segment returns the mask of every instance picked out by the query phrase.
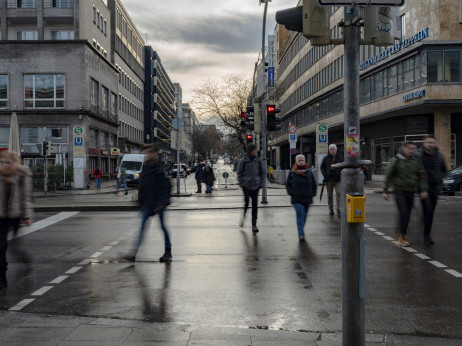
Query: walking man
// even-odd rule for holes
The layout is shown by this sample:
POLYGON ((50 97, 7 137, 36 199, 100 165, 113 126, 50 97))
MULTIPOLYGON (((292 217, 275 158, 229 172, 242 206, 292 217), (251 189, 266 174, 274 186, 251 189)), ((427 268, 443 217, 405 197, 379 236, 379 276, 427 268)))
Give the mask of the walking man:
POLYGON ((245 202, 244 209, 244 213, 240 225, 241 229, 243 226, 245 217, 249 204, 250 197, 252 200, 252 232, 256 233, 259 232, 257 227, 258 205, 258 198, 259 190, 263 185, 266 176, 262 161, 257 156, 257 147, 253 144, 249 144, 247 148, 247 156, 240 161, 238 169, 238 178, 239 186, 243 189, 245 202))
POLYGON ((169 234, 165 224, 164 217, 167 206, 170 204, 170 192, 171 186, 170 181, 166 176, 161 166, 157 145, 153 143, 143 145, 142 151, 145 155, 145 162, 140 176, 139 195, 139 199, 141 210, 142 219, 139 234, 133 250, 130 254, 123 258, 129 261, 135 261, 136 255, 142 243, 149 218, 158 214, 165 241, 165 252, 163 256, 158 259, 162 262, 168 262, 172 260, 171 245, 169 234))
POLYGON ((305 161, 304 155, 297 155, 294 166, 289 174, 288 180, 286 184, 287 193, 291 196, 291 202, 296 212, 296 216, 299 239, 301 241, 305 241, 305 235, 304 230, 309 207, 313 201, 313 197, 316 195, 317 189, 317 184, 311 171, 305 161))
POLYGON ((414 201, 414 195, 416 188, 420 193, 420 199, 423 200, 427 198, 428 184, 427 186, 425 171, 423 166, 415 157, 416 145, 412 142, 406 142, 400 152, 390 161, 390 165, 387 171, 383 188, 384 191, 383 196, 386 201, 388 201, 388 188, 393 183, 394 194, 400 217, 400 231, 399 244, 402 246, 409 246, 409 242, 406 239, 407 230, 414 201))
POLYGON ((122 184, 124 185, 124 189, 125 191, 124 195, 127 195, 128 193, 128 188, 127 184, 126 179, 127 176, 125 167, 122 166, 120 169, 119 178, 118 176, 116 191, 116 195, 119 190, 122 184))
POLYGON ((436 205, 438 200, 438 196, 442 180, 446 174, 447 168, 443 156, 438 150, 435 137, 429 136, 425 138, 422 149, 416 151, 416 157, 424 166, 428 181, 428 198, 421 200, 424 214, 424 243, 427 247, 435 243, 434 242, 431 237, 431 232, 436 205))
POLYGON ((321 164, 321 172, 323 175, 327 187, 328 201, 329 211, 332 216, 334 214, 333 193, 334 187, 336 194, 336 202, 337 212, 340 216, 340 206, 341 184, 340 182, 341 178, 341 169, 330 167, 334 164, 341 163, 342 159, 341 155, 337 151, 337 146, 334 144, 330 144, 328 149, 329 153, 323 160, 321 164))
POLYGON ((201 193, 202 191, 202 179, 204 171, 205 163, 201 163, 201 162, 196 166, 195 177, 197 186, 197 190, 196 193, 201 193))
POLYGON ((99 189, 101 188, 101 181, 102 173, 101 169, 97 166, 96 166, 93 172, 93 176, 95 177, 96 188, 99 189))

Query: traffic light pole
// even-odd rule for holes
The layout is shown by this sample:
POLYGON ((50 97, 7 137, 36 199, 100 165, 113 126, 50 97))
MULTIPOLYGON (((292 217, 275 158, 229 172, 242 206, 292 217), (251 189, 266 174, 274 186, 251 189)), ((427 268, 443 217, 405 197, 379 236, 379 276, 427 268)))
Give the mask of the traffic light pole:
MULTIPOLYGON (((266 204, 268 203, 267 198, 267 161, 266 157, 267 139, 267 134, 266 103, 266 90, 262 97, 261 110, 262 114, 261 129, 262 143, 261 154, 263 163, 264 171, 264 177, 262 191, 262 202, 260 203, 266 204)), ((264 70, 264 78, 266 83, 266 69, 265 46, 265 38, 266 20, 266 16, 267 12, 268 2, 265 2, 264 11, 263 21, 262 36, 262 61, 264 70)))

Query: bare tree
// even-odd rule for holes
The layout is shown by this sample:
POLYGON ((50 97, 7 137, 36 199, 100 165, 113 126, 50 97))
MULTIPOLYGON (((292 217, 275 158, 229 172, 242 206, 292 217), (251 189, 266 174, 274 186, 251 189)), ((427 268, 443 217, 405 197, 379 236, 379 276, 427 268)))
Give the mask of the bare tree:
POLYGON ((193 148, 194 153, 198 153, 200 160, 212 156, 212 152, 214 153, 218 153, 222 152, 223 145, 222 142, 222 137, 217 130, 215 126, 209 126, 203 127, 199 126, 195 126, 192 136, 192 140, 193 148))

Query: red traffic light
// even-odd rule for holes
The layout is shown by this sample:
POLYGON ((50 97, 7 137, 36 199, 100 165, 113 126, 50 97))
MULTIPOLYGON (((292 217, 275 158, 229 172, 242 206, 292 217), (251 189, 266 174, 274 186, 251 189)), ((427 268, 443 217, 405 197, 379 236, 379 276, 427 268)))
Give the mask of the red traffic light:
POLYGON ((247 134, 246 137, 247 140, 252 140, 253 137, 252 134, 247 134))
POLYGON ((247 114, 245 112, 241 112, 241 116, 240 114, 241 118, 246 119, 247 119, 247 114))
POLYGON ((275 105, 267 105, 267 113, 274 113, 276 112, 276 108, 275 105))

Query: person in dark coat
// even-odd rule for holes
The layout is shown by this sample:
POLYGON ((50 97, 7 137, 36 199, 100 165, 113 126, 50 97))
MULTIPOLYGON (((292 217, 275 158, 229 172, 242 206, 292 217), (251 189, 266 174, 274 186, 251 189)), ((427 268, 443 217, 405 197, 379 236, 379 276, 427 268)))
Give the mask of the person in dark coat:
POLYGON ((169 179, 165 174, 159 159, 158 147, 154 143, 143 145, 142 152, 145 156, 145 162, 140 176, 139 191, 139 200, 142 217, 140 231, 136 242, 134 248, 130 254, 124 257, 126 260, 135 261, 136 255, 143 240, 146 224, 151 216, 159 215, 160 223, 164 234, 165 244, 165 252, 163 256, 158 259, 162 262, 167 262, 172 260, 171 244, 169 234, 164 221, 164 217, 167 206, 170 204, 170 194, 171 184, 169 179))
POLYGON ((202 181, 206 184, 206 193, 212 193, 212 187, 214 183, 215 179, 213 171, 210 164, 207 164, 205 167, 202 177, 202 181))
POLYGON ((96 187, 97 189, 101 189, 101 181, 102 173, 101 169, 97 166, 93 171, 92 173, 95 178, 96 187))
POLYGON ((310 204, 313 202, 313 198, 316 194, 317 190, 317 184, 313 175, 307 164, 306 165, 304 155, 296 155, 296 161, 289 175, 286 185, 287 192, 291 197, 291 202, 296 212, 297 225, 299 238, 300 242, 305 240, 305 235, 304 230, 307 216, 310 204))
POLYGON ((435 210, 442 181, 447 171, 446 163, 445 163, 443 155, 438 150, 435 137, 428 136, 425 139, 421 150, 417 150, 415 156, 423 165, 426 171, 428 187, 428 198, 421 200, 424 216, 424 243, 427 247, 435 243, 431 237, 431 232, 435 210))
POLYGON ((205 166, 205 162, 203 163, 200 162, 196 167, 195 176, 197 186, 197 190, 196 193, 201 193, 202 191, 202 178, 204 171, 205 166))
POLYGON ((334 187, 336 194, 336 202, 337 212, 340 216, 340 208, 341 182, 340 184, 341 176, 341 169, 330 167, 334 164, 340 163, 343 161, 341 155, 337 151, 337 147, 334 143, 329 146, 329 151, 328 155, 324 158, 321 164, 321 173, 322 173, 327 187, 328 203, 329 211, 332 216, 334 213, 333 193, 334 187))
POLYGON ((241 160, 240 160, 238 168, 238 176, 239 186, 243 189, 245 205, 244 206, 244 213, 240 225, 241 229, 243 226, 245 217, 249 204, 250 197, 252 200, 252 232, 256 233, 260 231, 257 227, 258 205, 258 196, 260 188, 262 188, 264 181, 266 178, 266 170, 261 159, 257 157, 257 147, 253 144, 248 144, 247 151, 248 155, 241 160))

